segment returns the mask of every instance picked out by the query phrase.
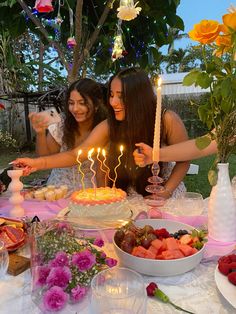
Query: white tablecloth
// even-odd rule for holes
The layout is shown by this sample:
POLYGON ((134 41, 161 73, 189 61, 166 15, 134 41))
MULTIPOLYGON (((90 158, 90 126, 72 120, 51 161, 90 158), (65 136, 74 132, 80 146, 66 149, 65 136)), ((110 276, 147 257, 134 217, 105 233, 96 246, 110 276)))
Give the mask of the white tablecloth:
MULTIPOLYGON (((153 281, 157 283, 160 289, 162 289, 169 297, 171 301, 184 308, 197 314, 206 314, 210 313, 215 314, 229 314, 236 313, 236 309, 231 306, 224 298, 218 290, 215 283, 214 277, 214 273, 216 265, 216 261, 203 262, 192 271, 189 272, 182 275, 171 277, 156 277, 142 276, 147 284, 153 281)), ((0 314, 16 314, 20 313, 29 314, 36 314, 41 313, 40 311, 31 299, 31 282, 30 270, 28 270, 16 277, 8 275, 0 282, 0 314)), ((171 306, 153 298, 148 298, 147 314, 158 313, 170 314, 175 313, 180 313, 171 306)), ((91 313, 90 306, 87 306, 83 311, 79 311, 80 314, 94 314, 96 313, 91 313)), ((76 310, 72 313, 76 314, 76 310)))
MULTIPOLYGON (((157 283, 160 289, 168 295, 172 302, 184 308, 197 314, 206 314, 210 313, 215 314, 231 314, 236 313, 236 309, 231 306, 224 298, 218 290, 214 278, 214 273, 217 262, 217 258, 211 258, 211 260, 205 260, 192 271, 175 277, 152 277, 144 276, 144 279, 147 284, 153 281, 157 283)), ((15 277, 6 274, 5 278, 0 280, 0 314, 16 314, 20 313, 29 314, 38 314, 40 311, 31 299, 31 282, 30 270, 28 270, 23 273, 15 277)), ((171 306, 153 298, 148 298, 147 314, 158 313, 170 314, 175 313, 180 313, 171 306)), ((83 311, 77 311, 77 313, 84 314, 96 314, 91 312, 89 304, 83 311)), ((0 201, 3 209, 7 208, 4 202, 0 201)), ((145 210, 139 202, 141 200, 137 200, 140 206, 139 210, 145 210)), ((109 247, 109 255, 111 252, 111 247, 109 247)), ((23 253, 29 254, 29 252, 24 251, 23 253)), ((235 299, 236 297, 236 286, 235 288, 235 299)), ((72 313, 76 314, 76 310, 72 313)), ((37 214, 41 215, 39 211, 37 214)))

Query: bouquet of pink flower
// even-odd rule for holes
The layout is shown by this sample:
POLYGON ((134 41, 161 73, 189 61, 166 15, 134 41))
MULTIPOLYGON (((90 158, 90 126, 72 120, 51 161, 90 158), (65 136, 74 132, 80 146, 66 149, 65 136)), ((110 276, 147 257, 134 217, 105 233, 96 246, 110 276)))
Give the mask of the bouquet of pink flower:
POLYGON ((118 262, 112 258, 107 257, 104 251, 97 249, 105 244, 101 238, 89 238, 77 230, 73 229, 68 223, 52 221, 52 222, 37 223, 34 227, 34 232, 32 244, 32 268, 33 286, 32 293, 33 299, 43 312, 54 312, 59 311, 65 308, 67 304, 72 305, 82 301, 88 293, 91 280, 93 276, 106 267, 114 267, 118 262))

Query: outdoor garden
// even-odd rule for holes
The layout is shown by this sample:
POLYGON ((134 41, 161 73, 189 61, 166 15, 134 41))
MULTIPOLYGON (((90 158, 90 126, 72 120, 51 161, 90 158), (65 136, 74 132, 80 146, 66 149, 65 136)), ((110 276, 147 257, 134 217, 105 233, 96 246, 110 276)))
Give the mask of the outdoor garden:
MULTIPOLYGON (((98 0, 88 1, 46 1, 35 1, 9 0, 1 2, 0 19, 0 106, 0 160, 0 169, 7 167, 9 162, 17 156, 34 156, 35 135, 29 141, 26 137, 25 120, 25 104, 18 105, 17 92, 30 93, 38 92, 45 93, 59 87, 63 88, 77 79, 86 76, 104 83, 116 71, 124 67, 136 65, 146 70, 153 81, 160 73, 188 72, 195 69, 204 67, 204 62, 212 57, 213 47, 206 45, 204 58, 201 52, 193 44, 184 49, 175 49, 175 41, 188 36, 184 31, 184 22, 176 12, 181 1, 172 0, 148 1, 140 0, 138 6, 133 7, 132 15, 125 18, 122 14, 122 6, 131 5, 134 1, 118 1, 110 0, 103 2, 98 0), (164 46, 168 47, 166 55, 159 49, 164 46), (1 117, 5 110, 5 119, 1 117)), ((180 114, 191 138, 205 134, 209 127, 214 127, 206 118, 208 113, 204 108, 205 100, 198 97, 193 99, 189 96, 186 100, 164 99, 165 105, 180 114), (201 119, 204 123, 199 121, 198 112, 201 119)), ((205 197, 209 195, 211 188, 208 182, 207 174, 215 157, 208 157, 193 161, 200 166, 198 175, 187 175, 185 181, 188 190, 202 193, 205 197)), ((49 175, 47 171, 23 178, 25 183, 49 175)), ((212 83, 206 78, 199 75, 199 79, 196 85, 206 88, 212 83)), ((231 177, 236 174, 236 167, 233 158, 230 158, 230 173, 231 177)), ((224 86, 222 90, 226 96, 228 92, 224 86)), ((37 109, 37 105, 32 109, 37 109)))

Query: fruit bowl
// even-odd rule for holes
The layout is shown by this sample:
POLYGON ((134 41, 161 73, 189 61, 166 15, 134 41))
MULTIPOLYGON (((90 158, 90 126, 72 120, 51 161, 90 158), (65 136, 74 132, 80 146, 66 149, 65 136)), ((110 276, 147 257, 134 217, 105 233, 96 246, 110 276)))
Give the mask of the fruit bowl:
MULTIPOLYGON (((205 248, 204 244, 200 250, 193 254, 193 255, 176 259, 167 260, 151 259, 134 256, 122 250, 115 242, 113 237, 113 242, 116 253, 119 259, 120 265, 134 270, 142 274, 153 276, 173 276, 185 273, 193 269, 201 262, 205 248)), ((136 227, 143 227, 146 225, 150 225, 155 229, 166 228, 170 233, 174 233, 179 230, 186 230, 191 232, 195 228, 189 225, 179 222, 169 220, 159 219, 145 219, 143 220, 139 220, 134 223, 136 227)))

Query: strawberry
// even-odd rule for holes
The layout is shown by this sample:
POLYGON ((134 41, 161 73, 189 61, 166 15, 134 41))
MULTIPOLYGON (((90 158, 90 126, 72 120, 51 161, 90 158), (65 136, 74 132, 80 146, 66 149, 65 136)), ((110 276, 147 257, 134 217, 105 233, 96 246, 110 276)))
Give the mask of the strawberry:
POLYGON ((227 277, 228 277, 228 279, 232 284, 236 286, 236 272, 233 272, 229 273, 227 277))
POLYGON ((230 254, 232 255, 228 255, 228 257, 231 261, 232 262, 236 262, 236 254, 230 254))
POLYGON ((228 256, 222 256, 218 261, 218 263, 221 263, 222 262, 227 264, 231 262, 231 258, 228 256))
POLYGON ((154 232, 158 239, 159 238, 166 238, 170 237, 170 235, 168 231, 164 228, 160 228, 162 229, 156 229, 154 232))
POLYGON ((224 275, 228 275, 230 271, 230 267, 229 264, 222 262, 221 261, 218 265, 218 270, 224 275))

